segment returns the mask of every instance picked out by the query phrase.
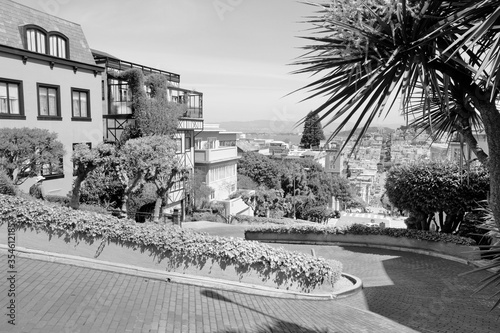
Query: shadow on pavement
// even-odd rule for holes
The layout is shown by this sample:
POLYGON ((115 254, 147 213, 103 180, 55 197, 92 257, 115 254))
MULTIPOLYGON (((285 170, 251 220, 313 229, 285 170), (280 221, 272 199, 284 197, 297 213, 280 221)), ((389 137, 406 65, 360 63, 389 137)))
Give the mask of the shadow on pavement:
MULTIPOLYGON (((288 333, 292 332, 313 333, 328 333, 327 329, 320 330, 310 329, 304 327, 293 323, 281 320, 275 317, 263 312, 239 303, 232 300, 222 295, 217 292, 212 290, 205 289, 200 292, 204 296, 216 300, 224 302, 231 303, 249 310, 260 314, 272 319, 274 323, 270 324, 258 325, 252 329, 252 332, 261 333, 288 333)), ((238 333, 241 331, 237 329, 224 329, 226 330, 218 331, 218 333, 238 333)))
POLYGON ((500 325, 500 309, 489 312, 497 299, 489 297, 494 294, 493 290, 472 295, 481 280, 491 275, 488 271, 460 277, 460 273, 472 270, 472 267, 456 262, 435 257, 411 253, 403 253, 396 251, 373 248, 351 247, 343 247, 343 249, 358 254, 365 254, 386 256, 387 259, 381 261, 378 276, 385 275, 393 282, 380 285, 374 283, 371 287, 369 281, 378 282, 374 272, 366 271, 369 276, 363 290, 364 298, 369 310, 406 326, 422 332, 465 332, 498 333, 500 325))

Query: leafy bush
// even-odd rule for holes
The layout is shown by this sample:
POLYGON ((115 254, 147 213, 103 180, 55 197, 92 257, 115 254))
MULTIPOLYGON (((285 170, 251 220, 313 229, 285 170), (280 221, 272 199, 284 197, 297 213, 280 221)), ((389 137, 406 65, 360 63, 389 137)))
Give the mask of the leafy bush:
POLYGON ((12 180, 3 169, 0 168, 0 194, 10 195, 15 196, 17 192, 13 182, 12 180))
POLYGON ((341 229, 339 228, 321 225, 307 225, 272 226, 262 226, 252 227, 251 229, 245 230, 245 234, 250 233, 257 233, 261 232, 283 234, 330 234, 373 235, 381 235, 393 237, 405 237, 411 239, 439 242, 454 243, 452 244, 471 246, 476 245, 476 242, 472 239, 449 234, 447 233, 439 233, 417 230, 407 229, 370 227, 359 224, 354 224, 348 227, 341 229))
POLYGON ((302 220, 296 220, 289 218, 281 218, 281 219, 262 217, 253 216, 239 215, 235 215, 237 216, 233 216, 233 221, 236 221, 237 223, 256 224, 264 224, 268 223, 273 224, 287 225, 292 224, 299 222, 306 222, 302 220))
POLYGON ((103 215, 111 215, 111 212, 109 211, 105 208, 101 206, 84 204, 82 204, 79 206, 79 210, 88 212, 92 212, 97 213, 103 215))
POLYGON ((64 206, 69 206, 70 200, 70 198, 65 196, 49 195, 48 195, 44 198, 49 202, 56 203, 61 205, 64 206))
POLYGON ((224 222, 222 218, 219 215, 208 212, 196 212, 190 217, 189 218, 190 221, 200 221, 219 222, 224 222))
POLYGON ((107 240, 154 248, 166 256, 175 255, 189 256, 193 262, 202 262, 210 260, 233 265, 238 269, 244 270, 252 267, 262 274, 273 272, 281 274, 287 281, 296 282, 302 286, 313 287, 323 284, 328 284, 332 285, 340 279, 342 266, 340 262, 313 257, 305 254, 287 251, 281 248, 274 248, 266 245, 237 238, 212 237, 206 234, 171 226, 149 224, 145 226, 137 224, 130 220, 88 212, 74 210, 70 208, 53 205, 48 205, 41 201, 31 201, 16 197, 0 195, 0 224, 7 223, 11 224, 18 228, 30 228, 64 234, 70 237, 74 236, 101 237, 104 244, 107 240))

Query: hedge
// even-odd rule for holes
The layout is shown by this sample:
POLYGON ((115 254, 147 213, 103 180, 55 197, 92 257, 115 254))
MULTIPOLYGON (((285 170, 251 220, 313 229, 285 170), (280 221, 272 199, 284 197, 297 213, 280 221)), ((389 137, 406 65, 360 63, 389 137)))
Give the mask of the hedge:
POLYGON ((91 212, 74 210, 70 208, 54 205, 48 205, 41 201, 32 201, 17 197, 0 195, 0 225, 7 223, 19 229, 28 228, 62 233, 69 237, 76 236, 82 236, 102 238, 103 243, 108 240, 123 243, 131 243, 138 246, 153 247, 167 256, 172 255, 183 255, 190 256, 194 262, 210 259, 219 262, 229 263, 243 270, 251 267, 263 274, 274 272, 280 274, 287 281, 296 282, 303 286, 314 287, 322 284, 333 285, 340 279, 342 267, 340 262, 313 257, 305 254, 287 251, 282 248, 275 248, 257 242, 240 239, 213 236, 174 226, 170 226, 150 224, 146 225, 136 224, 134 221, 91 212))
POLYGON ((289 225, 299 223, 311 223, 310 221, 300 220, 296 220, 289 218, 281 218, 281 219, 262 217, 253 216, 239 215, 235 215, 237 216, 233 216, 233 221, 236 221, 237 223, 258 224, 270 224, 289 225))
POLYGON ((267 225, 263 226, 256 226, 246 230, 245 233, 257 233, 261 232, 265 233, 292 234, 307 234, 311 233, 316 234, 337 234, 366 235, 381 235, 393 237, 403 237, 428 241, 454 243, 452 244, 471 246, 476 245, 476 243, 473 239, 449 234, 409 229, 369 227, 359 224, 354 224, 344 228, 338 228, 329 226, 317 225, 301 225, 279 226, 271 226, 267 225))

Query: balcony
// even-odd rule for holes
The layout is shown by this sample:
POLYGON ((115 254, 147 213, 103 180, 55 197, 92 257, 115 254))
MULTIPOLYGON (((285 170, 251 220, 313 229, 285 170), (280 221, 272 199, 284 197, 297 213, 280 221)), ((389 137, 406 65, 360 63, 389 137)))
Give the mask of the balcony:
POLYGON ((221 162, 225 161, 238 159, 237 151, 237 147, 221 147, 221 148, 201 150, 195 150, 195 163, 212 163, 221 162))

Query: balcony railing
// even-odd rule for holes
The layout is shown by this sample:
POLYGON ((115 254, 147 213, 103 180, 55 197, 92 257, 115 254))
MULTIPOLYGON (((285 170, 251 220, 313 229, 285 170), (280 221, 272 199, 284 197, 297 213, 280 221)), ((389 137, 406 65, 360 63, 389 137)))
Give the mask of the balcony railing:
POLYGON ((195 150, 195 163, 207 163, 235 159, 238 157, 237 152, 237 147, 221 147, 221 148, 201 150, 195 150))

